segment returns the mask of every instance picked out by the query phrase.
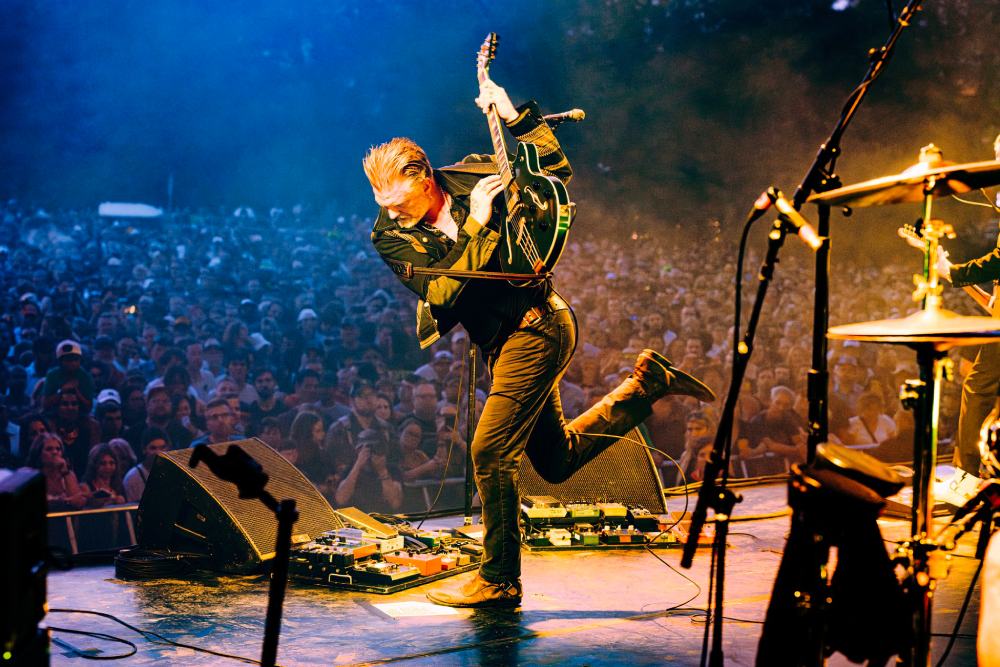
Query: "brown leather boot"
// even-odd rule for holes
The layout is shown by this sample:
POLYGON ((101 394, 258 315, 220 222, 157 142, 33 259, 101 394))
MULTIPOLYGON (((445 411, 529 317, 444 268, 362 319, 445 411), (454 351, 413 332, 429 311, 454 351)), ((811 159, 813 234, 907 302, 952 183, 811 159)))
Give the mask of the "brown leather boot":
POLYGON ((522 596, 522 589, 520 580, 502 584, 495 584, 485 580, 477 572, 473 579, 463 585, 456 591, 435 590, 428 593, 427 598, 435 604, 453 607, 472 607, 476 608, 495 607, 516 607, 520 605, 522 596))
POLYGON ((673 366, 667 358, 651 349, 644 349, 639 354, 632 375, 637 381, 645 397, 651 402, 670 394, 692 396, 703 402, 714 402, 717 397, 709 387, 689 374, 673 366))

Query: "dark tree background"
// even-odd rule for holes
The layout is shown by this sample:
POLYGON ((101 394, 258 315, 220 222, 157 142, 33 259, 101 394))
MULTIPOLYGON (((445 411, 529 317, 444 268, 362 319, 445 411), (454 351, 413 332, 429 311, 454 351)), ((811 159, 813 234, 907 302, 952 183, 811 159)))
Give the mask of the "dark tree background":
MULTIPOLYGON (((494 76, 518 99, 536 97, 547 112, 580 106, 589 112, 585 123, 559 130, 578 172, 571 191, 590 227, 620 232, 672 224, 733 228, 757 193, 771 183, 792 191, 831 128, 847 95, 866 70, 866 49, 882 44, 890 27, 884 0, 728 0, 484 1, 367 2, 248 0, 244 2, 6 0, 0 15, 3 135, 0 139, 0 195, 49 206, 92 207, 102 200, 135 200, 164 205, 171 174, 177 206, 331 204, 342 212, 370 212, 370 195, 358 164, 367 146, 395 135, 411 135, 441 164, 488 148, 488 133, 472 100, 475 95, 474 53, 489 29, 502 35, 494 76)), ((998 85, 1000 0, 928 0, 845 137, 840 171, 845 183, 894 172, 913 162, 920 146, 933 140, 955 161, 989 160, 1000 123, 998 85)), ((891 208, 869 214, 864 222, 908 217, 891 208)), ((955 216, 979 220, 984 214, 963 208, 955 216)))

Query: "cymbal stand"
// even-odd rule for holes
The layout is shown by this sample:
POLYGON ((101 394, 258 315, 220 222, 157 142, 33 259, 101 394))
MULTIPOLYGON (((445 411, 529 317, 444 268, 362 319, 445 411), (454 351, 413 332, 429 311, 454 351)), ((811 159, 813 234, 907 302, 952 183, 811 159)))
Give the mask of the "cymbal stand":
MULTIPOLYGON (((913 491, 911 517, 911 538, 899 547, 896 560, 907 568, 904 588, 910 604, 912 641, 902 663, 911 667, 930 666, 930 650, 933 595, 937 580, 946 576, 947 570, 933 536, 933 475, 937 454, 941 381, 952 372, 950 361, 946 356, 947 344, 920 341, 909 346, 916 351, 919 371, 919 381, 907 383, 901 392, 901 399, 906 407, 913 407, 915 423, 913 491)), ((939 281, 936 265, 939 239, 947 233, 948 226, 932 219, 934 178, 929 178, 925 184, 923 210, 925 225, 923 233, 927 241, 924 259, 924 275, 914 275, 914 301, 922 301, 924 310, 940 309, 942 286, 939 281)))

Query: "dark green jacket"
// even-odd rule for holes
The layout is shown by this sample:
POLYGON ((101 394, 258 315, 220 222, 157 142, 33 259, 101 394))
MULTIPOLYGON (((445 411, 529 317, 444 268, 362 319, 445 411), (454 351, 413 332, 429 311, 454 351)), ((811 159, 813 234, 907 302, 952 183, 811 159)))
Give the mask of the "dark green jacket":
MULTIPOLYGON (((487 351, 514 330, 527 309, 545 299, 551 289, 549 284, 528 288, 516 288, 506 282, 423 275, 404 276, 401 272, 402 263, 423 267, 492 271, 500 270, 495 250, 500 241, 499 224, 504 214, 503 196, 495 200, 491 220, 482 225, 468 220, 469 194, 480 179, 497 171, 492 155, 472 154, 460 163, 434 170, 435 181, 452 197, 451 214, 460 231, 456 242, 424 221, 406 229, 390 219, 385 209, 381 207, 371 235, 375 248, 405 286, 420 297, 417 312, 417 334, 421 348, 427 348, 458 323, 462 323, 473 341, 487 351)), ((568 182, 573 172, 553 133, 543 120, 536 104, 530 102, 519 109, 519 117, 507 125, 517 140, 533 143, 538 147, 541 165, 546 172, 568 182)))

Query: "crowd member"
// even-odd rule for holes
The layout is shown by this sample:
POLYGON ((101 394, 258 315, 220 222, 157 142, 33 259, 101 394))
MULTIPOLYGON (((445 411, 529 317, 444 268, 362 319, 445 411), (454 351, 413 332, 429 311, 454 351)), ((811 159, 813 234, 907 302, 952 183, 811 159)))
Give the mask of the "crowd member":
POLYGON ((329 458, 322 446, 325 434, 322 417, 315 412, 304 411, 295 416, 289 435, 279 452, 292 463, 326 495, 330 495, 335 486, 332 467, 329 462, 329 458))
POLYGON ((347 465, 346 472, 336 489, 335 500, 336 506, 354 505, 367 508, 375 512, 394 512, 400 509, 403 500, 401 476, 396 465, 390 465, 391 458, 398 460, 398 456, 391 456, 390 445, 385 431, 373 428, 362 430, 357 437, 352 461, 347 465))
POLYGON ((191 385, 196 393, 198 400, 207 403, 216 383, 215 376, 205 365, 202 343, 192 340, 184 346, 186 365, 191 381, 191 385))
POLYGON ((400 423, 399 430, 400 467, 403 481, 410 482, 421 479, 433 478, 443 470, 444 461, 436 457, 430 458, 420 448, 423 430, 419 422, 409 416, 400 423))
POLYGON ((93 447, 90 451, 81 487, 87 498, 86 507, 102 507, 109 504, 120 504, 125 502, 125 494, 122 473, 118 465, 118 460, 111 446, 104 442, 93 447))
POLYGON ((238 417, 236 412, 227 398, 215 398, 208 403, 205 412, 205 420, 207 432, 199 438, 188 442, 192 447, 204 444, 210 445, 223 443, 232 440, 234 435, 238 417))
POLYGON ((95 406, 95 418, 98 423, 100 431, 99 441, 106 443, 121 436, 124 428, 124 422, 120 394, 114 389, 104 389, 98 394, 95 406))
POLYGON ((163 430, 156 428, 148 428, 143 433, 143 439, 140 443, 142 460, 125 474, 123 482, 126 500, 130 502, 140 502, 155 460, 158 455, 171 449, 170 436, 163 430))
POLYGON ((269 368, 258 368, 253 374, 253 384, 258 396, 256 400, 251 402, 248 407, 248 424, 247 435, 252 436, 259 434, 263 420, 269 418, 276 418, 289 409, 281 400, 285 397, 277 390, 277 381, 274 371, 269 368))
POLYGON ((26 392, 28 384, 28 377, 27 370, 22 366, 15 364, 10 369, 7 380, 6 393, 0 398, 7 409, 8 417, 15 423, 31 410, 32 405, 30 396, 26 392))
POLYGON ((858 398, 857 405, 858 414, 849 419, 849 439, 848 444, 875 447, 890 439, 896 435, 896 428, 894 420, 884 412, 884 399, 880 393, 870 391, 863 394, 858 398))
POLYGON ((146 401, 146 418, 144 422, 125 431, 124 436, 132 445, 136 452, 142 451, 142 443, 145 439, 145 432, 151 429, 166 432, 174 448, 185 448, 191 444, 192 438, 190 431, 173 418, 174 410, 170 395, 165 386, 160 385, 150 388, 146 401))
POLYGON ((355 453, 360 433, 365 430, 378 430, 388 444, 395 438, 394 430, 390 423, 377 417, 375 413, 377 395, 371 384, 364 380, 357 380, 351 390, 351 412, 332 424, 326 434, 324 448, 333 464, 338 475, 342 477, 346 475, 350 464, 356 459, 355 453))
POLYGON ((403 417, 410 418, 421 426, 422 432, 420 449, 430 457, 434 455, 437 445, 438 392, 434 384, 421 378, 413 389, 412 395, 413 411, 403 417))
POLYGON ((805 459, 805 431, 801 418, 793 411, 796 395, 789 388, 778 385, 771 388, 769 406, 752 418, 738 441, 738 451, 752 476, 780 473, 786 471, 791 463, 802 463, 805 459))
POLYGON ((137 461, 137 457, 135 451, 125 438, 114 438, 107 442, 115 456, 118 464, 118 470, 121 471, 123 479, 126 472, 136 465, 137 461))
POLYGON ((55 394, 56 403, 52 405, 48 414, 49 424, 53 433, 58 435, 67 453, 67 460, 78 477, 84 473, 87 457, 91 447, 100 441, 100 428, 96 421, 84 411, 85 400, 78 387, 72 383, 67 383, 65 387, 55 394))
POLYGON ((87 499, 86 494, 79 484, 77 476, 69 464, 65 448, 59 437, 52 433, 45 432, 37 436, 33 441, 29 450, 26 463, 27 467, 40 470, 44 476, 46 481, 48 508, 53 511, 83 508, 87 499))
POLYGON ((256 436, 273 449, 282 452, 285 448, 284 440, 280 424, 276 418, 271 417, 267 417, 260 421, 259 430, 256 436))
POLYGON ((57 366, 46 373, 43 391, 45 408, 53 408, 59 401, 59 395, 72 389, 76 391, 79 395, 84 412, 89 412, 96 392, 93 380, 90 374, 81 368, 82 358, 82 349, 78 341, 67 339, 60 342, 56 348, 57 366))
MULTIPOLYGON (((260 397, 253 384, 248 383, 249 369, 249 355, 245 348, 236 348, 231 352, 226 365, 226 377, 230 378, 235 384, 236 393, 240 402, 248 405, 258 401, 260 397)), ((246 327, 242 326, 241 331, 246 327)))

